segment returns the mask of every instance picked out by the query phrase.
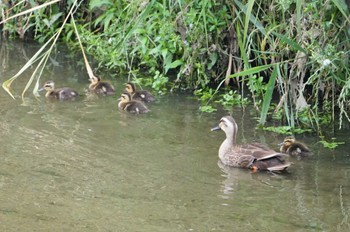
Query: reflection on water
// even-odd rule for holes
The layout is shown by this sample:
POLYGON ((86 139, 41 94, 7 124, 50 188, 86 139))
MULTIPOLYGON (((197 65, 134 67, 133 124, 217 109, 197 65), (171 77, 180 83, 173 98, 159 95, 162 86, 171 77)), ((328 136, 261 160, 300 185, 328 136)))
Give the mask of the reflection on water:
MULTIPOLYGON (((198 113, 198 103, 189 96, 172 94, 162 97, 154 104, 150 105, 151 112, 146 115, 130 115, 117 109, 117 96, 106 98, 86 98, 73 102, 57 102, 47 101, 42 97, 38 100, 28 93, 24 103, 20 99, 12 100, 4 91, 0 91, 1 116, 0 127, 0 231, 250 231, 346 231, 350 229, 349 215, 350 211, 350 158, 346 147, 331 151, 322 149, 311 136, 302 138, 314 150, 314 156, 306 160, 293 160, 294 164, 288 175, 254 174, 246 170, 225 167, 218 162, 217 151, 224 137, 223 133, 210 132, 210 128, 216 125, 223 113, 207 115, 198 113)), ((47 68, 42 81, 52 79, 59 84, 72 87, 82 93, 89 83, 83 71, 69 65, 73 61, 62 52, 54 58, 58 63, 47 68)), ((239 125, 239 142, 262 141, 275 149, 283 137, 271 133, 256 130, 254 118, 238 109, 233 113, 239 125)), ((34 46, 22 51, 19 46, 8 44, 6 58, 0 57, 2 68, 0 72, 1 82, 17 72, 26 59, 14 59, 19 54, 32 54, 34 46)), ((30 74, 24 74, 14 85, 17 98, 30 74)), ((104 77, 113 81, 118 93, 122 92, 124 80, 120 79, 116 81, 107 73, 104 77)), ((338 139, 348 142, 348 133, 340 132, 338 139)))

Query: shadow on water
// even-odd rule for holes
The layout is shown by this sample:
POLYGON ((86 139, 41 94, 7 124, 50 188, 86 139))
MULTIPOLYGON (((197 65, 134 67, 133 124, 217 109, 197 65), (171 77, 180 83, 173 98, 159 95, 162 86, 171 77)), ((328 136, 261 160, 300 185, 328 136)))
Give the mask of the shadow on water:
MULTIPOLYGON (((186 94, 171 94, 159 97, 155 104, 150 105, 151 113, 137 116, 117 111, 117 96, 93 99, 83 97, 76 102, 50 102, 41 97, 37 100, 29 92, 24 103, 18 97, 30 75, 26 73, 15 82, 16 101, 12 100, 4 91, 0 91, 1 116, 0 127, 0 231, 249 231, 346 231, 350 229, 350 173, 350 160, 346 145, 334 151, 325 150, 311 137, 303 138, 314 150, 314 156, 306 160, 293 160, 294 164, 288 175, 273 175, 266 173, 253 174, 246 170, 225 167, 218 162, 217 151, 225 135, 221 132, 210 132, 210 128, 217 124, 223 113, 206 115, 198 113, 198 102, 186 94)), ((60 85, 70 86, 82 93, 89 83, 83 70, 75 71, 76 64, 82 61, 73 59, 63 52, 59 52, 45 72, 42 81, 52 79, 60 85)), ((238 142, 261 141, 274 149, 284 137, 255 129, 256 123, 252 116, 237 109, 233 115, 239 124, 238 142)), ((36 46, 21 47, 15 43, 1 44, 1 55, 7 45, 6 56, 0 56, 1 65, 1 81, 6 80, 17 72, 26 60, 22 54, 31 54, 36 50, 36 46)), ((122 92, 124 79, 113 79, 110 74, 104 73, 105 79, 109 79, 117 88, 118 93, 122 92)), ((343 137, 338 140, 348 141, 349 133, 341 132, 343 137)))

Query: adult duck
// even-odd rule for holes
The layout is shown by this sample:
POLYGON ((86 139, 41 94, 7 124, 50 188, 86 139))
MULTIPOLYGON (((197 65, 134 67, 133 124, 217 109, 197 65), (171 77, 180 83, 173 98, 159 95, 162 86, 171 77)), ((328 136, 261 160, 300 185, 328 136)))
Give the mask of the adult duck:
POLYGON ((45 98, 46 97, 51 99, 66 100, 74 100, 77 96, 78 98, 78 93, 74 90, 68 87, 56 88, 55 89, 55 84, 52 80, 48 80, 39 91, 46 90, 45 98))
POLYGON ((132 100, 130 94, 128 93, 122 93, 120 98, 117 100, 119 100, 118 107, 121 110, 134 114, 148 113, 150 111, 144 103, 140 101, 134 100, 132 100))
POLYGON ((128 82, 130 83, 126 83, 125 88, 125 89, 131 96, 133 100, 137 100, 145 102, 154 102, 155 100, 155 98, 149 91, 145 90, 136 90, 136 87, 134 83, 128 82))
POLYGON ((286 137, 283 142, 279 144, 280 146, 280 151, 284 153, 289 154, 290 156, 299 158, 308 157, 312 155, 311 150, 303 143, 298 141, 293 137, 289 136, 291 137, 286 137))
POLYGON ((103 81, 101 81, 101 78, 96 76, 92 76, 89 80, 91 83, 89 86, 89 90, 92 92, 98 94, 96 95, 105 96, 114 95, 115 93, 115 89, 111 83, 103 81))
POLYGON ((236 140, 238 129, 238 127, 234 119, 230 116, 225 116, 221 118, 221 119, 218 127, 212 128, 212 131, 217 130, 222 130, 226 133, 226 138, 221 145, 218 152, 219 158, 224 165, 235 167, 251 169, 255 172, 256 171, 261 171, 282 172, 286 170, 291 164, 283 159, 284 155, 273 150, 261 144, 257 143, 248 144, 244 145, 237 145, 236 140))

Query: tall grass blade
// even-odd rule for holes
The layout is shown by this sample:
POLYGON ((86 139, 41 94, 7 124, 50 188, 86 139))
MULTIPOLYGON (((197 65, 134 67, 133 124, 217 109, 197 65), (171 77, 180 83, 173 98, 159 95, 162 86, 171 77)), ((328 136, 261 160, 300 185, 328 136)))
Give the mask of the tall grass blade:
POLYGON ((6 22, 11 19, 15 18, 19 16, 27 14, 42 8, 55 3, 60 1, 62 0, 52 0, 51 2, 47 2, 41 5, 33 7, 34 8, 29 9, 14 15, 7 18, 0 22, 0 24, 2 24, 6 22))
MULTIPOLYGON (((205 10, 208 3, 208 1, 206 0, 204 1, 202 1, 202 6, 201 15, 203 19, 204 30, 206 38, 206 47, 210 47, 209 46, 207 27, 207 23, 206 14, 205 10)), ((200 18, 199 19, 200 21, 200 18)))
POLYGON ((271 75, 268 84, 267 82, 267 87, 263 101, 261 113, 259 123, 260 125, 264 125, 266 121, 268 111, 271 101, 274 88, 277 74, 278 65, 275 65, 273 71, 271 75))
POLYGON ((304 1, 300 0, 296 0, 296 17, 297 33, 297 38, 298 36, 300 40, 302 35, 301 32, 301 14, 302 2, 304 1))
POLYGON ((271 67, 275 65, 276 64, 268 64, 270 65, 265 65, 253 67, 242 71, 237 73, 235 73, 229 76, 229 78, 233 78, 235 77, 251 75, 266 70, 271 67))
MULTIPOLYGON (((250 12, 249 15, 250 13, 249 19, 252 24, 264 35, 266 36, 267 33, 262 23, 250 12)), ((237 5, 239 9, 247 15, 247 7, 244 5, 243 5, 241 1, 235 0, 235 4, 237 5)))
POLYGON ((249 0, 247 4, 247 9, 244 24, 245 22, 244 27, 243 40, 243 44, 246 44, 246 42, 248 31, 249 23, 252 10, 252 8, 254 4, 255 0, 249 0))
POLYGON ((84 48, 81 41, 80 36, 75 23, 74 17, 72 17, 72 23, 75 31, 76 37, 77 35, 78 40, 83 56, 85 64, 89 77, 92 78, 94 75, 91 67, 89 63, 85 53, 84 48))
MULTIPOLYGON (((43 63, 44 67, 46 63, 49 55, 51 52, 54 46, 68 19, 71 15, 76 5, 77 1, 78 0, 75 0, 70 10, 70 11, 58 31, 40 48, 24 66, 12 77, 4 82, 3 82, 2 86, 7 93, 14 99, 16 99, 15 98, 11 92, 10 88, 13 81, 17 79, 20 75, 32 65, 40 58, 41 60, 38 66, 33 73, 31 77, 27 83, 22 93, 22 100, 26 91, 27 91, 34 79, 35 75, 39 68, 43 63), (50 44, 52 40, 53 40, 52 44, 48 50, 43 55, 41 54, 48 44, 50 44)), ((38 78, 36 86, 37 84, 38 86, 38 81, 40 78, 42 71, 41 69, 40 75, 36 78, 38 78)), ((41 9, 39 8, 35 7, 37 8, 35 9, 41 9)), ((46 5, 48 5, 47 2, 46 5)))
POLYGON ((307 54, 307 51, 303 48, 296 42, 293 40, 289 38, 284 35, 280 34, 276 32, 272 32, 274 35, 281 39, 281 41, 289 45, 294 49, 302 52, 305 54, 307 54))
POLYGON ((237 22, 236 29, 237 35, 237 39, 240 50, 240 54, 244 64, 245 69, 247 69, 249 66, 249 62, 247 54, 245 48, 244 38, 242 38, 240 26, 237 22))
POLYGON ((59 29, 49 40, 50 42, 53 38, 53 41, 48 51, 46 51, 37 67, 34 71, 22 92, 22 100, 24 97, 24 95, 32 83, 34 79, 35 75, 39 69, 40 66, 41 68, 40 72, 37 78, 36 87, 36 88, 34 88, 33 92, 36 91, 34 94, 36 96, 38 95, 37 91, 37 86, 41 77, 41 75, 46 64, 50 54, 56 44, 57 41, 68 19, 73 13, 73 11, 76 6, 78 0, 75 0, 70 10, 59 29))
MULTIPOLYGON (((47 61, 49 57, 51 50, 49 50, 44 53, 42 58, 36 68, 32 74, 23 91, 22 92, 22 99, 24 99, 24 95, 25 93, 29 88, 33 81, 36 76, 37 73, 40 67, 40 72, 37 79, 39 80, 44 68, 47 61)), ((35 93, 33 90, 33 94, 36 96, 38 96, 37 89, 35 93)))
MULTIPOLYGON (((10 87, 13 81, 17 79, 21 74, 36 62, 42 52, 51 41, 54 37, 52 37, 33 55, 32 57, 14 76, 7 80, 3 82, 2 86, 7 93, 14 99, 15 99, 11 92, 10 87)), ((56 32, 55 36, 57 34, 56 32)))
POLYGON ((125 35, 122 41, 121 39, 117 45, 117 47, 119 47, 126 43, 127 40, 132 36, 135 31, 139 27, 140 23, 144 21, 148 15, 152 12, 153 5, 154 5, 156 1, 154 0, 153 0, 147 4, 147 6, 142 12, 136 20, 131 20, 129 26, 128 31, 125 35))
POLYGON ((350 25, 350 21, 349 10, 344 0, 332 0, 332 1, 343 15, 350 25))
MULTIPOLYGON (((278 83, 280 83, 280 90, 282 94, 283 102, 284 115, 285 115, 287 120, 288 126, 291 126, 291 122, 290 113, 288 107, 288 92, 283 91, 285 90, 283 84, 283 78, 279 67, 277 70, 278 83)), ((284 67, 286 70, 288 65, 286 63, 284 66, 284 67)))

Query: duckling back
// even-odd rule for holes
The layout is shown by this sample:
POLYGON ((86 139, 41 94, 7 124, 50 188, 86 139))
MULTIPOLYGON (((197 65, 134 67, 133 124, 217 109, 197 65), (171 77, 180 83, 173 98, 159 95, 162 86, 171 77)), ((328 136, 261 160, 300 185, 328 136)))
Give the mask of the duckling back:
POLYGON ((78 93, 74 90, 67 87, 62 87, 64 88, 60 88, 53 91, 54 93, 53 92, 54 97, 60 100, 72 100, 76 99, 77 96, 78 98, 78 93))
POLYGON ((147 106, 142 103, 143 102, 133 100, 125 104, 124 109, 126 111, 130 113, 136 114, 147 113, 150 111, 147 107, 147 106))
POLYGON ((53 99, 66 100, 74 100, 78 95, 78 93, 74 90, 70 88, 66 87, 60 88, 55 89, 55 83, 51 80, 49 81, 47 81, 44 85, 39 91, 45 90, 47 91, 45 95, 45 97, 53 99))
POLYGON ((120 100, 118 104, 118 108, 121 110, 126 111, 130 113, 136 114, 147 113, 150 111, 144 103, 140 101, 135 100, 131 100, 131 97, 129 93, 123 93, 121 96, 120 100))
POLYGON ((153 102, 155 101, 155 97, 148 91, 144 90, 139 90, 141 91, 137 91, 132 94, 132 98, 133 100, 137 100, 145 102, 153 102))
POLYGON ((95 85, 90 87, 90 90, 99 95, 104 96, 108 96, 113 95, 115 94, 115 90, 113 86, 110 83, 106 82, 99 82, 95 85))
POLYGON ((134 83, 129 82, 129 83, 126 84, 125 90, 131 95, 132 99, 132 100, 136 100, 146 102, 154 102, 155 100, 155 98, 149 91, 145 90, 136 90, 136 87, 134 83))
POLYGON ((297 157, 299 158, 304 157, 308 157, 312 155, 312 153, 310 149, 304 144, 298 141, 296 141, 296 139, 292 137, 288 137, 284 139, 284 141, 279 145, 281 145, 280 150, 282 152, 288 154, 293 157, 297 157))

